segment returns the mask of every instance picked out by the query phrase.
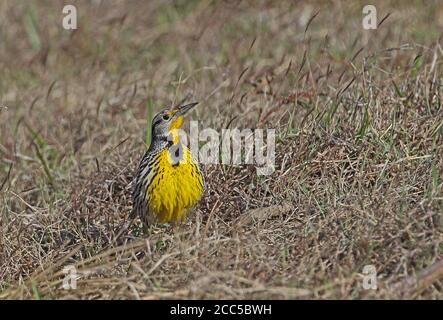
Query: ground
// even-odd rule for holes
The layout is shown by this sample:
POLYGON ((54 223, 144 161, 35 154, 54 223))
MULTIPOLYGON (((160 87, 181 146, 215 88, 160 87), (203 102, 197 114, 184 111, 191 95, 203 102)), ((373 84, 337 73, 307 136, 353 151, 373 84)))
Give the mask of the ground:
POLYGON ((400 284, 419 275, 443 258, 443 165, 442 50, 443 4, 438 1, 372 1, 377 10, 378 29, 365 31, 362 26, 364 1, 313 1, 309 2, 251 1, 71 1, 77 8, 78 30, 66 30, 62 28, 63 4, 58 1, 1 1, 0 7, 0 298, 67 299, 253 298, 280 299, 443 298, 441 279, 416 290, 406 290, 400 284), (275 171, 270 175, 258 175, 254 165, 207 165, 204 170, 207 188, 201 201, 181 226, 155 225, 149 235, 143 236, 138 220, 116 241, 115 234, 124 225, 131 210, 131 180, 149 140, 150 117, 161 108, 175 104, 187 96, 201 103, 186 120, 198 120, 202 128, 276 129, 275 171), (364 289, 364 268, 372 264, 377 274, 377 290, 364 289), (66 274, 73 270, 77 273, 76 288, 63 289, 66 274))

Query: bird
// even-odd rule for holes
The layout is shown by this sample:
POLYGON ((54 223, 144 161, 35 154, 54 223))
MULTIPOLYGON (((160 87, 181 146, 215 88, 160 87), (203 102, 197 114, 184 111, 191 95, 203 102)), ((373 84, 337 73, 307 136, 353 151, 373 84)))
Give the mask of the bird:
POLYGON ((153 222, 177 224, 185 219, 189 211, 200 200, 205 188, 205 181, 200 166, 191 153, 190 149, 180 139, 179 132, 186 114, 198 104, 197 102, 186 104, 180 104, 171 108, 166 108, 156 114, 152 120, 152 137, 150 146, 141 159, 134 180, 134 185, 132 197, 133 201, 132 218, 139 217, 143 223, 145 233, 153 222))

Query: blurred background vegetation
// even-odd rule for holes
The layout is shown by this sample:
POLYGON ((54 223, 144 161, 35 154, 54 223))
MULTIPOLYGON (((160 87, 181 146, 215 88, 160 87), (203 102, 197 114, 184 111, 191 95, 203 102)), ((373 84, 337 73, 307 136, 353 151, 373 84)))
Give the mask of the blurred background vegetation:
POLYGON ((442 297, 441 281, 418 292, 395 290, 389 287, 417 274, 442 258, 442 182, 443 174, 441 138, 443 123, 441 104, 443 3, 439 1, 376 1, 379 29, 366 31, 362 27, 364 1, 97 1, 0 1, 0 293, 0 297, 37 298, 283 298, 442 297), (207 168, 208 191, 199 208, 179 235, 160 229, 146 241, 134 231, 125 241, 131 245, 111 242, 115 229, 121 226, 131 208, 129 181, 145 148, 151 114, 190 95, 201 103, 192 116, 204 125, 219 129, 227 126, 275 128, 278 132, 276 173, 269 177, 256 177, 253 168, 207 168), (80 280, 78 291, 60 290, 61 268, 69 263, 89 274, 80 280), (362 267, 373 263, 379 272, 380 289, 367 292, 360 286, 362 267), (64 30, 62 24, 64 4, 77 6, 78 30, 64 30), (254 219, 246 226, 240 225, 239 217, 256 214, 265 207, 265 219, 254 219))

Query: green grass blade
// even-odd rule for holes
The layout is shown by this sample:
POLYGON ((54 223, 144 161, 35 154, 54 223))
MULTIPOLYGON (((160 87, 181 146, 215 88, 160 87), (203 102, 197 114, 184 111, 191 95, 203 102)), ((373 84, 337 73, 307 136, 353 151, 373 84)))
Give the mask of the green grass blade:
POLYGON ((152 98, 148 98, 147 102, 147 106, 146 125, 146 135, 145 142, 147 146, 149 146, 151 142, 152 127, 153 111, 153 103, 152 98))
POLYGON ((40 50, 42 46, 41 38, 40 38, 38 30, 37 23, 38 20, 35 7, 32 4, 24 17, 24 23, 27 35, 30 43, 33 49, 36 51, 40 50))

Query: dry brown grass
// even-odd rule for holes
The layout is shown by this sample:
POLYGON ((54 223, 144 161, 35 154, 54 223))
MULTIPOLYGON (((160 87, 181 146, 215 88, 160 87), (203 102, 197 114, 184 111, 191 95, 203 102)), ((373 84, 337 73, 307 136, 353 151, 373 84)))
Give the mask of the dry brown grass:
POLYGON ((440 42, 443 7, 438 1, 415 2, 393 1, 376 2, 380 19, 391 13, 376 32, 361 29, 361 9, 365 2, 313 2, 297 5, 275 1, 247 2, 179 1, 165 4, 161 1, 115 1, 75 2, 79 11, 79 29, 73 33, 61 29, 61 4, 55 1, 22 2, 2 1, 0 5, 0 156, 0 298, 79 298, 93 299, 116 298, 281 298, 443 298, 441 279, 419 291, 397 291, 395 285, 443 258, 442 53, 440 42), (174 231, 166 226, 156 226, 150 236, 142 237, 137 221, 116 244, 113 237, 126 220, 131 207, 130 182, 144 148, 148 97, 154 101, 155 111, 184 97, 189 91, 201 103, 191 117, 210 127, 275 128, 277 132, 276 169, 272 176, 257 176, 253 166, 209 166, 204 170, 208 187, 203 198, 186 223, 174 231), (374 264, 378 272, 378 291, 363 290, 361 272, 366 264, 374 264), (64 266, 75 265, 80 275, 77 290, 61 290, 64 266))

